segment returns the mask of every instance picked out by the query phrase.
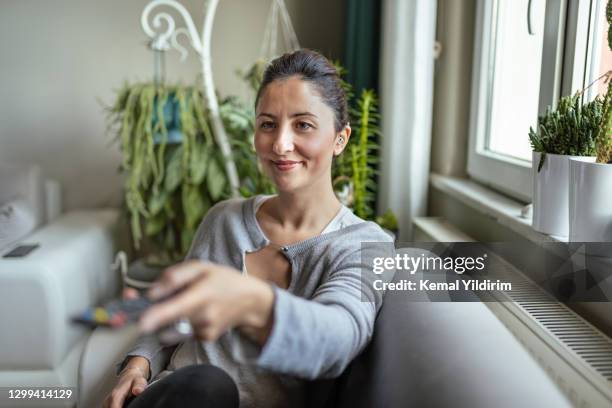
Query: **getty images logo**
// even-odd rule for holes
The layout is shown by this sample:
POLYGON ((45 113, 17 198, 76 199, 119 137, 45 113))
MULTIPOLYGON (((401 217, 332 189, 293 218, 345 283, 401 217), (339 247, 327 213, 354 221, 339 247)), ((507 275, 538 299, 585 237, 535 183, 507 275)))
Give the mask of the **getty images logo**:
POLYGON ((406 254, 398 254, 394 257, 375 257, 373 260, 373 272, 378 275, 390 270, 402 270, 414 275, 418 270, 425 271, 453 271, 459 274, 472 271, 481 271, 486 267, 485 262, 487 258, 486 253, 478 257, 443 257, 421 254, 418 256, 414 256, 406 254))

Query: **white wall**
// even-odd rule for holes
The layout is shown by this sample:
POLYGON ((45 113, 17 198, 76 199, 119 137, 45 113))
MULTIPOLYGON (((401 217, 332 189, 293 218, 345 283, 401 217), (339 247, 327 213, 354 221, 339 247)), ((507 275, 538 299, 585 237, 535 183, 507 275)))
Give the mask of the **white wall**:
MULTIPOLYGON (((64 208, 93 207, 120 204, 121 182, 118 170, 120 155, 117 145, 110 145, 112 137, 105 133, 105 116, 100 101, 109 104, 113 101, 114 93, 124 81, 150 80, 152 75, 152 53, 145 47, 146 37, 140 27, 140 15, 147 0, 52 0, 2 0, 0 6, 0 161, 33 163, 41 166, 45 174, 61 181, 64 191, 64 208)), ((217 13, 213 35, 213 69, 218 89, 222 95, 233 94, 246 95, 246 88, 234 73, 237 68, 245 68, 258 56, 270 0, 221 0, 217 13)), ((320 49, 337 57, 341 56, 344 28, 343 1, 288 0, 287 4, 302 46, 320 49)), ((170 51, 166 58, 168 79, 191 83, 199 73, 199 63, 193 54, 185 64, 178 63, 178 52, 170 51)), ((181 1, 190 10, 198 27, 202 25, 204 0, 181 1)))

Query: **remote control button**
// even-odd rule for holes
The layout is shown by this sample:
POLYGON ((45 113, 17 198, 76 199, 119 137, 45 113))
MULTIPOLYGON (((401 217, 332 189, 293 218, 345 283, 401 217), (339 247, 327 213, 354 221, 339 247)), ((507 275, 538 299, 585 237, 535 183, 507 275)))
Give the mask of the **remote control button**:
POLYGON ((113 327, 120 327, 124 325, 127 321, 127 317, 124 313, 120 312, 116 314, 110 319, 109 324, 113 327))
POLYGON ((107 312, 104 308, 98 307, 94 309, 94 320, 97 322, 104 323, 108 321, 109 320, 109 316, 107 312))

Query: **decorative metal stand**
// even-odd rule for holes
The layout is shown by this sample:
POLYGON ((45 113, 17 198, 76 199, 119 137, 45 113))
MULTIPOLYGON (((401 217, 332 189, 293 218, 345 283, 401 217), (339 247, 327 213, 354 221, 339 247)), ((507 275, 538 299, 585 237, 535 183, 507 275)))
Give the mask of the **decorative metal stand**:
MULTIPOLYGON (((225 169, 228 176, 233 197, 239 195, 239 180, 236 166, 231 154, 230 144, 219 113, 218 101, 215 94, 211 64, 211 36, 215 12, 218 4, 218 0, 208 0, 205 5, 205 14, 201 37, 198 32, 191 16, 182 4, 174 0, 153 0, 144 8, 141 18, 141 24, 144 31, 151 39, 151 48, 158 53, 174 48, 180 52, 182 61, 186 58, 188 51, 178 43, 177 38, 180 34, 186 35, 189 40, 191 46, 200 57, 202 69, 205 100, 210 114, 215 138, 224 158, 225 169), (162 27, 162 22, 166 23, 167 27, 165 32, 156 32, 149 24, 149 15, 153 9, 159 6, 166 6, 176 10, 184 20, 186 26, 177 28, 173 17, 164 11, 155 15, 152 20, 153 27, 159 31, 162 27)), ((156 82, 161 79, 157 74, 156 82)))

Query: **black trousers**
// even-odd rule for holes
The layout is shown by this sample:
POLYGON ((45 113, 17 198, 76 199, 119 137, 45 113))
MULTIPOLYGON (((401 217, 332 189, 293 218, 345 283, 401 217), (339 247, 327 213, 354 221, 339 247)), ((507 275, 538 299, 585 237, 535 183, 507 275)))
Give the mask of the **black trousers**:
POLYGON ((143 393, 127 401, 124 407, 135 408, 170 408, 174 407, 189 408, 205 408, 209 407, 220 408, 239 408, 239 399, 237 386, 228 374, 220 368, 210 365, 203 364, 184 367, 147 387, 143 393))

